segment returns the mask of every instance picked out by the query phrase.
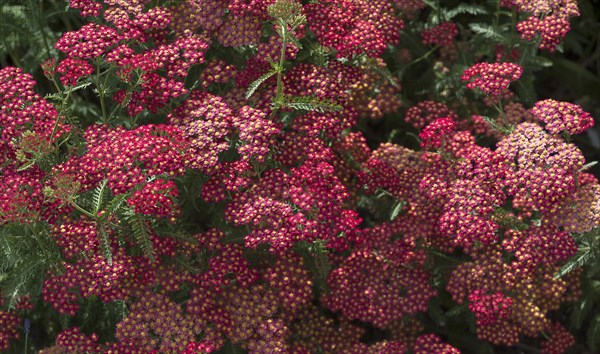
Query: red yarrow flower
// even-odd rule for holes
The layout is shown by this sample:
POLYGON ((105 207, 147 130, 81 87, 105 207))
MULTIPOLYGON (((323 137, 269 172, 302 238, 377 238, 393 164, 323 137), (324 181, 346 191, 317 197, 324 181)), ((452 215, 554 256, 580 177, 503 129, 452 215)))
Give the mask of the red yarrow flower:
POLYGON ((430 44, 449 47, 453 45, 455 37, 459 34, 458 26, 452 22, 444 22, 430 29, 423 30, 421 33, 422 43, 428 45, 430 44))
POLYGON ((453 119, 449 117, 442 117, 444 118, 439 118, 429 124, 423 129, 419 135, 421 142, 420 146, 424 148, 437 148, 441 146, 443 138, 446 134, 453 131, 456 125, 453 119))
POLYGON ((498 96, 504 92, 512 81, 516 81, 522 75, 523 69, 520 65, 508 62, 496 63, 490 63, 485 62, 481 63, 477 63, 466 70, 460 78, 466 83, 466 87, 470 89, 478 88, 488 95, 494 96, 498 96))
POLYGON ((533 116, 546 124, 546 130, 553 134, 557 134, 563 131, 567 131, 570 135, 581 133, 594 125, 593 117, 589 113, 584 111, 579 105, 567 102, 561 102, 550 99, 541 101, 538 101, 531 110, 533 116))
POLYGON ((59 78, 64 86, 75 86, 80 78, 88 76, 92 74, 94 70, 92 66, 87 61, 69 58, 68 58, 60 62, 56 69, 56 72, 63 75, 59 78))

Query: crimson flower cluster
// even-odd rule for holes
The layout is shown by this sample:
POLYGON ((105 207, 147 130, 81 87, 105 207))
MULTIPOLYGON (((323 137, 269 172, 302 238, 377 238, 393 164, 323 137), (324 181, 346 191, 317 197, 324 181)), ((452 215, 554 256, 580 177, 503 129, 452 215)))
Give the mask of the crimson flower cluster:
MULTIPOLYGON (((470 36, 456 23, 445 21, 416 33, 436 58, 435 74, 449 84, 438 94, 404 101, 403 75, 396 75, 399 65, 412 60, 408 48, 396 48, 406 23, 413 27, 427 4, 420 0, 193 0, 160 2, 144 0, 69 0, 90 23, 61 35, 54 46, 61 55, 42 64, 44 73, 60 91, 55 105, 35 93, 33 77, 14 67, 0 68, 0 231, 48 248, 49 265, 41 268, 38 293, 0 296, 0 350, 6 350, 24 336, 21 321, 32 318, 39 333, 43 319, 28 315, 40 308, 65 323, 42 353, 213 353, 235 347, 250 353, 373 353, 458 354, 461 343, 448 334, 432 333, 430 314, 449 312, 446 304, 458 307, 460 319, 474 318, 472 336, 495 345, 516 346, 524 336, 540 338, 541 353, 560 354, 574 344, 574 337, 550 314, 580 296, 579 270, 557 279, 556 271, 578 252, 572 233, 586 233, 600 226, 600 186, 596 178, 582 171, 586 162, 581 150, 565 139, 591 128, 594 119, 578 105, 547 99, 526 107, 508 87, 528 69, 515 63, 522 47, 498 48, 496 63, 479 60, 459 77, 466 88, 484 92, 484 101, 454 100, 451 91, 462 83, 451 70, 470 36), (418 134, 421 150, 395 144, 395 135, 379 145, 361 128, 388 129, 376 120, 398 112, 418 134), (95 85, 100 108, 81 118, 69 107, 86 84, 95 85), (111 309, 98 327, 88 325, 93 308, 111 309), (480 145, 479 136, 486 135, 494 144, 480 145), (498 117, 486 116, 493 106, 499 110, 498 117)), ((569 29, 569 18, 579 13, 574 1, 500 1, 529 17, 515 28, 525 40, 541 37, 540 48, 553 51, 569 29)))
POLYGON ((508 62, 498 63, 477 63, 466 70, 460 78, 466 83, 466 87, 470 89, 478 88, 488 95, 495 96, 501 95, 508 87, 511 82, 518 80, 523 71, 523 68, 517 64, 508 62))

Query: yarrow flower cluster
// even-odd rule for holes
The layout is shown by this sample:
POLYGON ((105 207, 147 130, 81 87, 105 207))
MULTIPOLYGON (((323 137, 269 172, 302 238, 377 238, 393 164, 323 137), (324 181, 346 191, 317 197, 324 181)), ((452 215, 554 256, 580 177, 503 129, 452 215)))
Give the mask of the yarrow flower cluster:
POLYGON ((92 74, 94 70, 92 66, 86 61, 75 59, 68 58, 60 62, 60 63, 56 68, 56 72, 63 75, 59 78, 64 85, 74 86, 77 84, 77 80, 81 79, 82 77, 86 77, 92 74))
POLYGON ((538 101, 531 110, 532 115, 539 120, 546 123, 546 130, 553 134, 558 134, 564 131, 572 135, 581 133, 593 126, 594 120, 590 114, 584 111, 580 106, 567 102, 560 102, 550 99, 538 101))
POLYGON ((513 303, 512 299, 501 293, 489 294, 485 294, 485 292, 480 290, 476 290, 468 296, 469 303, 469 309, 475 314, 478 325, 482 326, 495 324, 500 319, 507 319, 511 313, 513 303))
POLYGON ((471 12, 490 17, 478 8, 427 3, 436 10, 419 16, 423 0, 192 0, 174 1, 124 0, 69 0, 69 5, 87 19, 85 25, 63 33, 54 46, 60 56, 42 63, 42 72, 59 91, 44 98, 35 92, 33 76, 13 67, 0 68, 0 251, 6 258, 0 266, 0 350, 20 350, 23 336, 42 353, 209 353, 241 350, 252 354, 285 353, 459 354, 466 337, 471 344, 514 346, 526 336, 545 353, 563 353, 575 340, 552 314, 582 295, 581 269, 557 278, 557 271, 579 251, 574 233, 587 233, 600 226, 600 184, 587 172, 583 153, 565 138, 591 128, 594 119, 578 105, 547 99, 526 108, 522 93, 507 90, 537 58, 530 55, 532 44, 517 40, 541 37, 541 48, 553 51, 569 29, 568 19, 579 12, 574 1, 500 1, 526 17, 507 42, 519 45, 472 52, 481 34, 462 31, 471 12), (481 103, 458 87, 459 57, 479 61, 460 76, 466 87, 486 94, 481 103), (473 318, 469 333, 437 332, 445 319, 451 325, 473 318), (399 45, 401 37, 433 48, 423 56, 399 45), (431 75, 417 76, 429 60, 435 62, 431 75), (433 18, 426 26, 418 19, 441 14, 453 23, 433 18), (418 135, 419 147, 408 137, 407 127, 418 135), (86 86, 96 95, 87 101, 86 86))
POLYGON ((443 137, 454 130, 456 123, 449 117, 445 117, 443 118, 439 118, 435 120, 429 124, 420 132, 419 137, 421 140, 421 147, 428 148, 438 148, 442 145, 443 137))
POLYGON ((455 38, 459 34, 458 28, 456 24, 452 22, 444 22, 430 29, 423 30, 421 33, 422 42, 427 45, 431 44, 448 47, 453 46, 455 38))
POLYGON ((575 191, 575 174, 583 165, 584 159, 581 153, 574 145, 566 143, 558 137, 549 135, 538 125, 531 123, 520 123, 513 132, 498 143, 498 153, 505 158, 513 172, 508 175, 509 187, 509 193, 514 196, 513 205, 526 213, 536 209, 546 213, 571 193, 575 191))
POLYGON ((536 17, 531 17, 518 23, 516 27, 522 38, 528 40, 532 40, 538 36, 542 39, 539 44, 539 49, 554 52, 571 28, 569 22, 566 18, 553 15, 540 19, 536 17))
POLYGON ((65 33, 55 44, 55 48, 72 58, 85 59, 90 59, 99 57, 107 49, 118 41, 119 38, 118 33, 115 29, 93 23, 85 25, 80 30, 65 33))
POLYGON ((4 351, 9 349, 12 341, 18 339, 20 336, 19 330, 18 328, 20 324, 20 318, 15 311, 0 311, 0 350, 4 351))
POLYGON ((127 202, 130 206, 134 207, 135 212, 138 213, 148 215, 153 215, 159 217, 174 218, 179 212, 177 205, 175 203, 179 194, 175 182, 158 179, 158 180, 145 184, 142 189, 134 192, 127 202))
POLYGON ((455 120, 459 119, 455 112, 451 111, 444 103, 433 101, 423 101, 409 108, 406 113, 404 120, 417 129, 421 129, 434 120, 443 117, 449 117, 455 120))
POLYGON ((510 83, 519 79, 523 71, 523 68, 517 64, 508 62, 496 63, 477 63, 466 70, 460 78, 466 83, 466 87, 470 89, 478 88, 488 95, 495 96, 501 95, 508 87, 510 83))
POLYGON ((395 16, 391 4, 386 0, 366 1, 329 0, 305 6, 309 27, 317 36, 320 43, 335 48, 339 57, 345 57, 365 53, 370 56, 376 57, 382 54, 388 44, 397 44, 399 40, 399 31, 404 25, 401 19, 395 16))

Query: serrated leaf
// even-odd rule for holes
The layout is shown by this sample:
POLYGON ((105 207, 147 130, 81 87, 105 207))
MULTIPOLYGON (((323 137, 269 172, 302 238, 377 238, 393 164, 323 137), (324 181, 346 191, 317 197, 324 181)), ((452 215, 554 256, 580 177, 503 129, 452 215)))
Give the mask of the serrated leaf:
POLYGON ((402 209, 406 204, 407 203, 403 200, 399 200, 395 202, 390 213, 390 221, 391 221, 395 220, 400 213, 402 209))
POLYGON ((329 111, 338 111, 342 109, 342 106, 336 103, 320 99, 316 97, 304 96, 285 96, 282 104, 281 102, 281 106, 298 110, 315 111, 321 113, 329 111))
POLYGON ((579 170, 579 172, 585 171, 586 170, 598 164, 598 161, 592 161, 582 166, 579 170))
POLYGON ((17 169, 18 173, 19 172, 26 170, 34 165, 37 161, 36 159, 32 159, 25 164, 17 169))
POLYGON ((466 304, 461 304, 463 305, 457 305, 452 308, 448 311, 446 312, 446 316, 448 317, 452 317, 457 316, 462 313, 466 311, 467 307, 468 308, 466 304))
POLYGON ((572 258, 564 265, 560 269, 555 276, 555 278, 560 278, 574 270, 574 269, 579 268, 587 264, 589 260, 593 257, 593 251, 588 247, 583 247, 579 249, 577 254, 572 258))
POLYGON ((106 210, 106 214, 104 215, 110 215, 117 212, 121 207, 125 201, 128 196, 129 195, 125 193, 117 196, 110 201, 107 206, 105 210, 106 210))
POLYGON ((424 3, 429 6, 433 9, 437 9, 439 5, 436 1, 430 0, 423 0, 423 4, 424 3))
POLYGON ((277 70, 272 70, 267 73, 262 75, 257 79, 250 84, 246 93, 246 99, 249 99, 256 91, 260 85, 278 72, 277 70))
POLYGON ((482 15, 489 13, 483 6, 470 4, 461 4, 456 7, 445 12, 445 16, 446 20, 450 20, 456 16, 461 14, 482 15))
POLYGON ((113 260, 109 242, 109 238, 107 233, 105 227, 104 223, 100 222, 97 225, 97 232, 100 249, 101 250, 109 265, 112 265, 113 260))
POLYGON ((107 179, 103 179, 98 187, 94 190, 92 199, 93 201, 93 212, 96 216, 101 209, 105 202, 106 197, 108 190, 107 185, 108 181, 107 179))
POLYGON ((482 119, 489 124, 491 128, 505 135, 509 135, 513 131, 513 127, 507 127, 499 125, 493 118, 486 116, 482 116, 482 119))
POLYGON ((134 214, 127 219, 131 227, 136 242, 140 247, 146 257, 153 261, 155 260, 154 250, 150 238, 150 230, 143 216, 139 214, 134 214))
POLYGON ((474 32, 481 35, 485 38, 492 39, 501 42, 506 42, 506 39, 504 35, 491 25, 483 23, 470 23, 469 28, 474 32))
POLYGON ((302 45, 297 38, 290 33, 287 36, 288 41, 290 42, 299 49, 302 49, 303 47, 302 45))
POLYGON ((72 92, 73 91, 84 89, 91 85, 93 83, 89 82, 85 82, 71 88, 72 92))

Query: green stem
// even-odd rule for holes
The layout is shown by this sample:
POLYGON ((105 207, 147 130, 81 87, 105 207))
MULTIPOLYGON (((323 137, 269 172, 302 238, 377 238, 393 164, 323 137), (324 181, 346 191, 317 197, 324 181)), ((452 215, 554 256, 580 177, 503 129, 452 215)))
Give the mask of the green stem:
POLYGON ((419 62, 427 58, 440 47, 436 45, 435 47, 430 50, 420 57, 412 61, 405 65, 402 69, 403 70, 410 66, 419 62))
MULTIPOLYGON (((49 140, 51 143, 58 129, 58 126, 61 116, 65 116, 63 113, 66 108, 68 101, 72 92, 72 88, 70 86, 69 88, 66 95, 61 102, 61 106, 59 112, 54 124, 53 129, 50 136, 49 140)), ((55 79, 52 80, 59 91, 61 91, 59 86, 55 79)))
POLYGON ((95 219, 95 215, 94 215, 90 212, 86 210, 80 206, 74 201, 71 199, 68 200, 68 201, 70 205, 71 205, 76 209, 81 212, 85 215, 93 219, 95 219))
POLYGON ((47 34, 42 23, 41 18, 42 15, 40 14, 37 22, 40 32, 41 32, 44 44, 46 50, 47 58, 51 58, 51 51, 47 34))
POLYGON ((507 120, 505 111, 503 109, 502 100, 500 97, 497 105, 494 105, 494 106, 498 112, 500 117, 502 118, 502 122, 503 121, 505 126, 507 126, 509 125, 508 120, 507 120))
POLYGON ((285 57, 287 46, 287 40, 288 42, 287 33, 287 23, 281 19, 280 23, 281 27, 281 32, 282 44, 279 65, 277 75, 276 99, 276 104, 280 104, 282 99, 283 93, 283 83, 282 78, 283 68, 285 61, 285 57))
POLYGON ((428 252, 439 257, 445 259, 454 263, 462 263, 462 261, 448 256, 440 252, 433 250, 431 250, 428 252))
POLYGON ((97 61, 96 68, 95 82, 98 93, 100 100, 101 107, 102 113, 102 120, 103 124, 107 124, 107 111, 106 107, 105 98, 104 85, 100 85, 100 61, 97 61))

